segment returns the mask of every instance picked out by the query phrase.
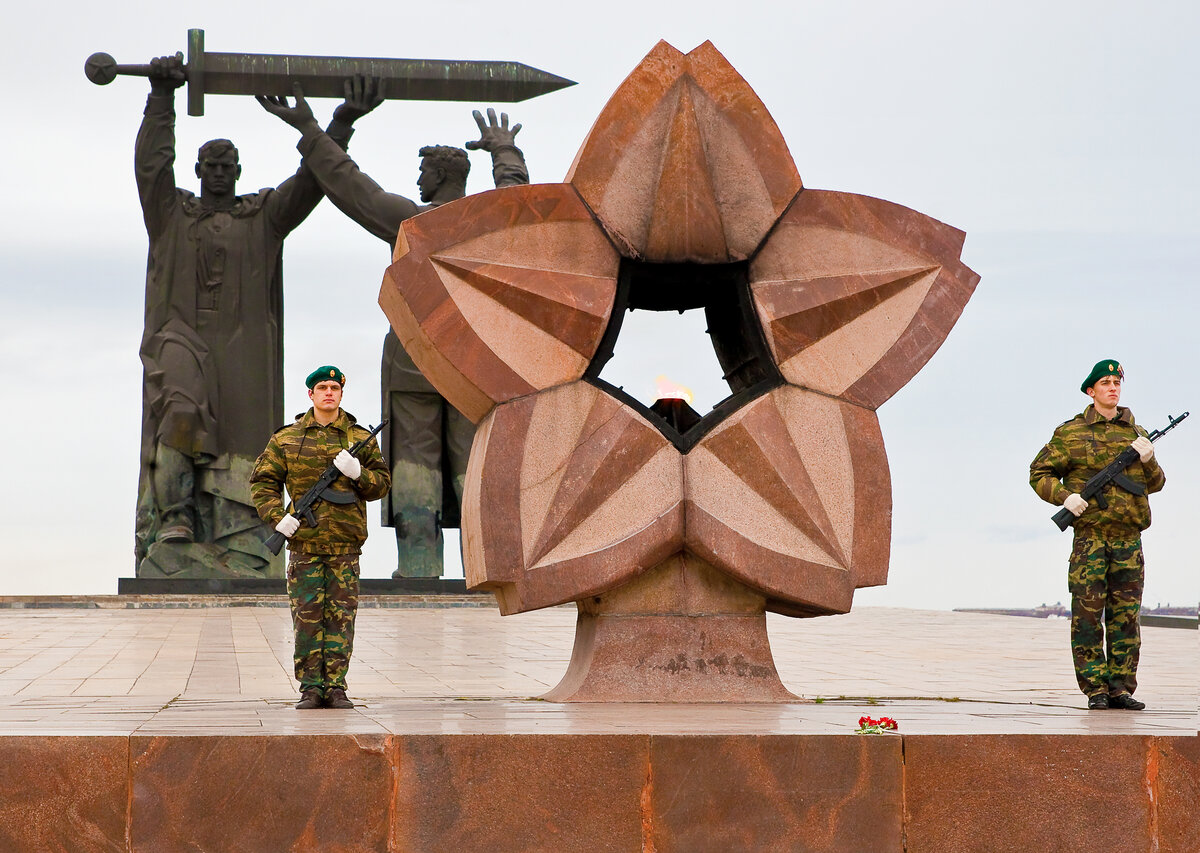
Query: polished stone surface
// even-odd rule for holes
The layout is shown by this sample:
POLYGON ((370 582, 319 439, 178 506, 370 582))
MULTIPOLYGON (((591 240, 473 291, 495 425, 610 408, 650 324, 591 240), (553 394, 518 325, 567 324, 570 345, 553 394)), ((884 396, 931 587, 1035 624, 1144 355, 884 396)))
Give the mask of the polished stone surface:
POLYGON ((492 735, 464 737, 413 736, 396 739, 397 796, 393 850, 404 851, 629 851, 643 851, 642 803, 649 757, 649 738, 633 735, 574 737, 563 735, 492 735))
POLYGON ((700 850, 779 851, 798 850, 837 853, 844 851, 900 852, 903 833, 904 769, 901 738, 816 735, 799 739, 771 736, 748 738, 728 735, 709 737, 666 736, 653 739, 654 783, 650 840, 656 853, 689 853, 700 850))
POLYGON ((513 613, 568 602, 612 588, 677 552, 683 546, 683 464, 679 452, 641 415, 590 383, 576 382, 497 407, 482 423, 473 445, 463 497, 464 569, 469 586, 495 590, 503 612, 513 613))
POLYGON ((221 737, 199 732, 183 735, 136 735, 130 739, 132 798, 129 821, 131 849, 151 851, 240 849, 251 851, 286 850, 384 850, 389 839, 387 820, 392 776, 387 757, 387 741, 383 735, 358 733, 327 736, 274 734, 255 737, 221 737))
MULTIPOLYGON (((113 851, 125 850, 126 815, 128 808, 129 737, 104 735, 4 737, 0 737, 0 851, 94 850, 113 851)), ((0 733, 11 728, 0 722, 0 733)))
POLYGON ((905 738, 906 805, 911 819, 910 843, 920 850, 953 851, 968 850, 982 838, 996 839, 992 850, 1016 849, 1006 838, 1014 824, 1022 826, 1022 834, 1037 837, 1047 850, 1077 849, 1078 822, 1062 820, 1065 813, 1082 817, 1098 838, 1119 838, 1133 849, 1150 850, 1150 804, 1142 787, 1147 765, 1147 739, 1136 736, 1106 737, 1102 763, 1096 765, 1093 745, 1088 739, 1067 735, 1044 737, 1012 734, 1007 736, 973 735, 952 739, 917 736, 905 738), (1080 805, 1087 803, 1087 813, 1080 815, 1080 805), (965 813, 973 816, 969 822, 961 819, 965 813))
POLYGON ((786 212, 750 265, 751 290, 773 357, 787 381, 875 410, 906 384, 932 357, 957 321, 980 278, 960 261, 965 233, 905 207, 865 195, 805 189, 786 212))
POLYGON ((624 255, 656 262, 722 263, 748 259, 800 188, 802 183, 786 143, 762 100, 709 41, 686 54, 660 41, 616 90, 590 131, 565 179, 577 187, 624 255))
POLYGON ((515 613, 599 595, 626 583, 675 554, 687 551, 768 600, 767 609, 790 615, 818 615, 849 610, 854 589, 886 582, 890 536, 891 492, 882 437, 873 411, 790 385, 777 388, 734 412, 684 455, 635 410, 587 382, 575 382, 504 404, 488 414, 477 433, 464 495, 464 566, 470 587, 494 590, 504 613, 515 613))
POLYGON ((542 184, 506 188, 470 196, 403 222, 393 262, 385 274, 378 301, 404 347, 438 391, 465 416, 477 423, 496 404, 581 378, 598 347, 613 308, 619 257, 571 186, 542 184))

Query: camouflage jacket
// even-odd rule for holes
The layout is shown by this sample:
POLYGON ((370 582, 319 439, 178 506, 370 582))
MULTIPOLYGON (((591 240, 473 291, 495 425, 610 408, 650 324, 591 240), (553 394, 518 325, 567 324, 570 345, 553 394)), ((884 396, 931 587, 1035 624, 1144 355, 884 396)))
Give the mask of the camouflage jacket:
MULTIPOLYGON (((293 423, 276 431, 257 460, 251 478, 251 496, 260 517, 273 528, 285 515, 282 494, 284 486, 293 501, 300 498, 317 480, 339 451, 366 437, 369 432, 356 424, 355 418, 343 409, 332 423, 323 428, 317 421, 311 408, 293 423)), ((302 520, 300 529, 288 541, 288 548, 295 552, 319 554, 358 554, 367 536, 365 502, 382 498, 390 490, 390 471, 374 439, 358 454, 363 470, 357 481, 341 476, 332 484, 331 489, 357 494, 359 501, 339 505, 320 500, 313 508, 318 522, 315 529, 302 520)))
MULTIPOLYGON (((1146 431, 1135 423, 1131 410, 1119 406, 1115 419, 1107 420, 1090 404, 1084 412, 1056 428, 1051 439, 1042 449, 1030 465, 1030 483, 1041 499, 1060 506, 1069 495, 1080 491, 1090 477, 1097 473, 1128 447, 1136 437, 1148 435, 1146 431)), ((1094 498, 1075 523, 1076 532, 1094 532, 1104 536, 1149 528, 1151 521, 1148 497, 1135 495, 1113 484, 1103 491, 1109 507, 1101 510, 1094 498)), ((1126 476, 1145 487, 1147 494, 1160 491, 1165 483, 1165 476, 1156 458, 1145 464, 1135 460, 1125 471, 1126 476)))

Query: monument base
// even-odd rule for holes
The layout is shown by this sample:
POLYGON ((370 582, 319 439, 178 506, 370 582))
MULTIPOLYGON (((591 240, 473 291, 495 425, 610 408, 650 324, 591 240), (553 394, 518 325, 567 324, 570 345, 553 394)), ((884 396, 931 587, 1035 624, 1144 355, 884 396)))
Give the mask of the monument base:
POLYGON ((1197 850, 1200 749, 1196 736, 946 734, 925 736, 715 733, 696 727, 673 734, 647 734, 635 713, 626 715, 626 732, 601 734, 517 733, 456 719, 462 733, 413 733, 435 718, 412 710, 387 716, 391 733, 354 712, 295 712, 279 707, 270 726, 251 736, 231 720, 222 728, 91 736, 0 736, 0 786, 8 812, 21 817, 0 823, 0 850, 260 851, 446 851, 492 853, 551 851, 694 853, 760 850, 799 853, 1013 853, 1108 849, 1186 853, 1197 850))
POLYGON ((570 666, 560 683, 541 698, 561 702, 716 702, 733 703, 802 701, 783 686, 775 666, 766 630, 765 599, 692 555, 677 554, 615 590, 577 602, 579 612, 570 666))

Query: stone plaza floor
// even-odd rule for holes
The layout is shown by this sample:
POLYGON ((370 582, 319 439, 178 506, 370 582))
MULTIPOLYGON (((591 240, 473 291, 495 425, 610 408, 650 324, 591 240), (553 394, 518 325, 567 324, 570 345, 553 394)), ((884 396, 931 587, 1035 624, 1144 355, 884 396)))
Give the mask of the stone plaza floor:
POLYGON ((283 599, 246 600, 235 606, 139 606, 104 597, 70 607, 0 601, 0 735, 309 734, 525 734, 684 733, 813 734, 850 733, 862 714, 893 716, 904 734, 1074 734, 1195 735, 1197 724, 1200 631, 1144 627, 1138 696, 1148 704, 1146 712, 1088 712, 1072 678, 1067 620, 866 607, 841 616, 796 620, 767 614, 775 662, 786 687, 810 702, 773 705, 554 704, 535 698, 558 682, 570 659, 575 619, 573 606, 503 617, 490 606, 431 606, 418 601, 365 601, 359 613, 348 687, 355 711, 294 711, 290 617, 283 599))

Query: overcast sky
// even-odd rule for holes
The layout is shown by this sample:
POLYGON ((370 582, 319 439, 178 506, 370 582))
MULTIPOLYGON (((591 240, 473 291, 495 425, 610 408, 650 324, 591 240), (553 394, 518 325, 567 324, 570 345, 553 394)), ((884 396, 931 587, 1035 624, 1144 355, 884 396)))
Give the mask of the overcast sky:
MULTIPOLYGON (((186 48, 187 28, 204 27, 208 51, 517 60, 578 81, 578 86, 506 108, 524 127, 518 138, 535 182, 560 182, 594 118, 619 83, 661 37, 685 52, 709 38, 756 90, 783 131, 806 187, 870 194, 914 209, 967 231, 963 260, 983 277, 959 324, 925 370, 879 410, 894 483, 894 538, 889 586, 857 593, 856 603, 919 607, 1020 606, 1067 601, 1064 567, 1070 544, 1027 484, 1027 465, 1056 425, 1083 409, 1078 383, 1098 358, 1118 357, 1127 367, 1125 401, 1149 428, 1199 403, 1196 376, 1197 166, 1197 6, 1180 0, 1139 7, 1107 2, 708 2, 351 4, 288 2, 177 4, 85 3, 73 1, 6 13, 8 39, 0 60, 7 131, 0 140, 7 203, 0 211, 0 358, 12 406, 0 429, 6 456, 0 500, 0 594, 113 593, 120 576, 131 576, 142 367, 139 362, 146 240, 132 174, 132 147, 148 87, 144 79, 122 78, 102 89, 84 79, 83 60, 97 50, 131 64, 186 48)), ((350 376, 344 405, 363 421, 377 422, 379 353, 386 322, 375 303, 388 249, 325 203, 288 239, 284 256, 287 413, 307 407, 302 378, 316 364, 333 361, 350 376)), ((1169 485, 1153 502, 1155 526, 1147 535, 1147 604, 1197 602, 1200 573, 1190 535, 1200 497, 1200 415, 1158 445, 1169 485)), ((203 118, 187 117, 179 94, 179 185, 195 190, 194 151, 206 139, 230 136, 241 150, 243 192, 278 184, 297 166, 296 133, 246 97, 211 96, 203 118)), ((391 191, 414 195, 419 146, 476 138, 470 105, 390 101, 360 123, 350 151, 365 170, 391 191)), ((714 362, 695 357, 698 327, 687 314, 627 324, 609 377, 642 398, 659 372, 695 388, 705 406, 720 396, 714 362)), ((386 577, 395 563, 392 533, 375 527, 364 556, 364 577, 386 577)), ((469 190, 490 187, 489 160, 477 152, 469 190)), ((336 102, 313 100, 322 123, 336 102)))

